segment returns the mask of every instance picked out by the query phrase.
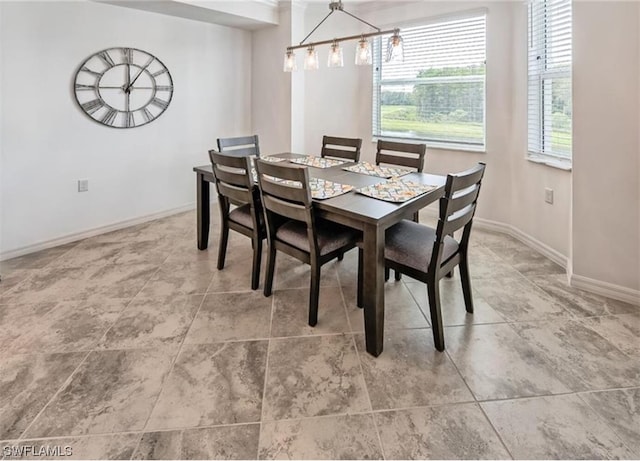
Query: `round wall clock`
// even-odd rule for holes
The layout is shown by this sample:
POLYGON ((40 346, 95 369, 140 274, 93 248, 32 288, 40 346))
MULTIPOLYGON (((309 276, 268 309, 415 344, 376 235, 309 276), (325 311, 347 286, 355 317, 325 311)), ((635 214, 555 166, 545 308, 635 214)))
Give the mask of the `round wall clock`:
POLYGON ((106 49, 98 52, 86 59, 77 70, 75 78, 75 97, 82 110, 95 121, 113 128, 131 128, 147 124, 159 117, 168 107, 173 95, 173 83, 169 71, 159 59, 149 53, 138 49, 121 47, 106 49))

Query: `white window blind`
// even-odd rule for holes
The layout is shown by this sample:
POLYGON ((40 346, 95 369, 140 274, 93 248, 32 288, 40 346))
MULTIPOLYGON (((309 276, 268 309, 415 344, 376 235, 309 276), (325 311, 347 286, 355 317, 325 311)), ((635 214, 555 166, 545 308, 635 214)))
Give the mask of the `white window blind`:
POLYGON ((571 77, 572 45, 572 21, 571 0, 538 0, 529 2, 528 57, 528 150, 530 155, 539 156, 550 156, 557 159, 570 160, 572 149, 572 100, 571 77))
POLYGON ((376 40, 374 45, 373 135, 377 137, 410 139, 437 144, 467 145, 483 149, 485 142, 485 89, 486 23, 485 12, 462 17, 448 18, 417 27, 403 28, 401 34, 404 40, 404 62, 384 62, 382 58, 385 52, 387 37, 376 40))

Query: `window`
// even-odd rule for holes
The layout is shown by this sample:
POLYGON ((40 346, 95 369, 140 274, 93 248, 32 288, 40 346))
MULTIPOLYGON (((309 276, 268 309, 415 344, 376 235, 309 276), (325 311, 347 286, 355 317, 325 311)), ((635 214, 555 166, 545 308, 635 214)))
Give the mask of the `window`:
POLYGON ((571 85, 572 35, 571 0, 542 0, 529 3, 528 58, 528 151, 530 156, 539 157, 548 157, 561 160, 570 161, 572 149, 572 89, 571 85))
POLYGON ((376 40, 374 52, 373 136, 378 137, 418 140, 433 145, 450 145, 454 148, 462 146, 482 150, 485 144, 485 90, 486 22, 484 12, 472 16, 444 19, 421 26, 402 29, 401 34, 404 40, 404 62, 383 62, 381 44, 386 44, 386 37, 376 40))

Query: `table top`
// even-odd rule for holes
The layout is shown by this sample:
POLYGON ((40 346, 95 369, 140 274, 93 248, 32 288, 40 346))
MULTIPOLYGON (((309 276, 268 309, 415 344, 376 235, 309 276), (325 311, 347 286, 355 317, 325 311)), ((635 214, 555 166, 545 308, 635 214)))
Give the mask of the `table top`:
MULTIPOLYGON (((416 212, 441 197, 444 192, 445 176, 413 172, 402 177, 413 182, 439 186, 431 191, 401 203, 387 202, 360 194, 353 191, 328 199, 314 199, 314 207, 323 214, 330 215, 332 219, 342 217, 343 223, 351 225, 355 222, 377 224, 397 222, 399 215, 416 212)), ((342 167, 350 165, 355 162, 350 162, 338 166, 327 168, 320 168, 308 167, 310 177, 326 179, 334 182, 351 185, 358 188, 386 181, 387 179, 343 170, 342 167)), ((194 167, 194 171, 207 175, 212 175, 211 164, 206 166, 194 167)), ((273 156, 287 159, 305 157, 305 155, 292 153, 281 153, 273 156)))

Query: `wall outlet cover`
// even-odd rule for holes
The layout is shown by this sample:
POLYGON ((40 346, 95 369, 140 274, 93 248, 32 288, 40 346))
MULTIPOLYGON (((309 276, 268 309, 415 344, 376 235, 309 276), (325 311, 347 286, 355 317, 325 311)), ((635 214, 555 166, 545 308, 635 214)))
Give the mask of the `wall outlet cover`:
POLYGON ((89 183, 88 179, 79 179, 77 185, 78 183, 78 192, 86 192, 88 191, 89 183))

